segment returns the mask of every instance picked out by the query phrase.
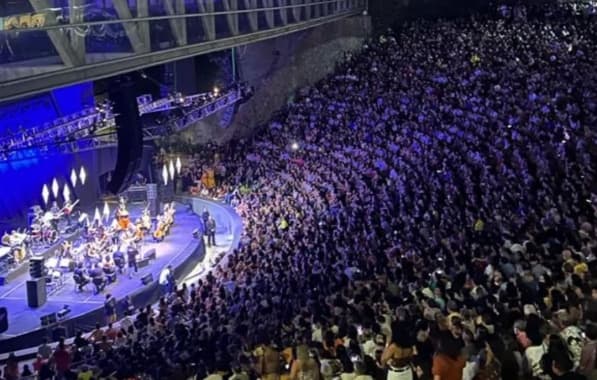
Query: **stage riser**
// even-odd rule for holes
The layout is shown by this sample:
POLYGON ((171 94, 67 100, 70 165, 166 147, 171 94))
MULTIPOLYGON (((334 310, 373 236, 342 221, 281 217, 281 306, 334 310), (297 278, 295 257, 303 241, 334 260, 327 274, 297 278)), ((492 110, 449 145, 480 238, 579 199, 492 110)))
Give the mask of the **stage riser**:
MULTIPOLYGON (((35 256, 42 256, 47 259, 55 255, 60 248, 63 242, 66 241, 72 242, 78 239, 81 235, 80 231, 77 231, 63 238, 58 240, 55 244, 51 246, 47 249, 40 255, 35 256)), ((23 263, 13 270, 8 273, 5 277, 5 281, 8 283, 29 271, 29 261, 25 260, 23 263)))

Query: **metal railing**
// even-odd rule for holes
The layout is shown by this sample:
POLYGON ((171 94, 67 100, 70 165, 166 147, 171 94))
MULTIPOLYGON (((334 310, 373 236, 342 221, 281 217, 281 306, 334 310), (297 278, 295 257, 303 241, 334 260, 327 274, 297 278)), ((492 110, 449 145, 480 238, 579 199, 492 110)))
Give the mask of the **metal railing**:
MULTIPOLYGON (((59 17, 49 12, 42 26, 23 23, 23 27, 0 31, 0 101, 31 94, 66 84, 107 77, 136 69, 276 37, 325 24, 362 12, 366 7, 366 0, 163 0, 164 15, 149 9, 148 0, 136 0, 136 9, 131 10, 126 0, 113 0, 114 13, 104 19, 92 19, 84 12, 69 11, 68 15, 59 17)), ((29 0, 36 12, 44 13, 46 8, 40 8, 39 4, 48 3, 48 0, 29 0)), ((74 4, 84 0, 68 0, 74 4)))

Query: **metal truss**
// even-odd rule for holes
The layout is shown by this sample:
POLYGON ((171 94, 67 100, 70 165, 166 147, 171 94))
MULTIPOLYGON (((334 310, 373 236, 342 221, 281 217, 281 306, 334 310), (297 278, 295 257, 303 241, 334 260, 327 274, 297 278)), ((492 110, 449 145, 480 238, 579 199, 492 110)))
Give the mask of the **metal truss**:
MULTIPOLYGON (((104 103, 95 108, 64 118, 57 119, 53 124, 20 132, 0 140, 0 162, 10 162, 58 154, 74 153, 100 148, 117 146, 118 141, 116 132, 118 127, 115 122, 116 115, 111 112, 112 106, 108 103, 104 103)), ((180 109, 180 115, 170 119, 163 123, 147 123, 143 127, 143 140, 147 142, 158 139, 185 129, 190 125, 242 100, 244 87, 239 86, 231 90, 218 95, 208 94, 199 94, 183 97, 179 105, 171 104, 169 109, 180 109)))
MULTIPOLYGON (((0 77, 0 101, 18 98, 73 83, 104 78, 189 57, 252 43, 315 27, 359 14, 367 8, 367 0, 162 0, 165 16, 150 16, 148 0, 137 0, 135 9, 131 11, 128 0, 111 0, 117 19, 85 21, 84 6, 86 0, 68 0, 69 11, 59 18, 53 13, 50 0, 28 0, 35 12, 43 12, 46 16, 44 27, 22 28, 0 32, 24 34, 46 32, 62 64, 50 66, 36 65, 34 75, 28 70, 20 72, 11 69, 12 74, 4 78, 0 77), (89 52, 86 45, 91 39, 80 31, 92 31, 98 28, 107 28, 117 26, 128 41, 124 51, 99 55, 89 52), (166 21, 169 28, 159 33, 152 26, 166 21), (216 10, 215 1, 222 1, 224 11, 216 10), (217 18, 225 17, 225 23, 216 23, 217 18)), ((22 64, 29 67, 28 61, 22 64)), ((16 66, 13 60, 11 67, 16 66)))

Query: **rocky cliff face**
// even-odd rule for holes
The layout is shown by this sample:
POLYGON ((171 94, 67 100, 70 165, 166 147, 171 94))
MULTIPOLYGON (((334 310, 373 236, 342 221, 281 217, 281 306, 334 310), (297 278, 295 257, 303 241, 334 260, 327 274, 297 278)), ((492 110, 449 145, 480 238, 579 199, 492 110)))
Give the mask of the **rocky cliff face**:
POLYGON ((298 89, 316 82, 334 70, 335 63, 342 59, 345 52, 359 50, 368 36, 371 29, 369 16, 356 16, 302 32, 237 48, 237 62, 240 80, 249 82, 255 89, 254 96, 247 102, 240 106, 230 126, 222 130, 219 120, 223 116, 218 114, 197 123, 185 131, 179 138, 196 143, 203 143, 207 142, 224 143, 233 138, 251 135, 256 128, 266 122, 276 110, 284 106, 298 89))

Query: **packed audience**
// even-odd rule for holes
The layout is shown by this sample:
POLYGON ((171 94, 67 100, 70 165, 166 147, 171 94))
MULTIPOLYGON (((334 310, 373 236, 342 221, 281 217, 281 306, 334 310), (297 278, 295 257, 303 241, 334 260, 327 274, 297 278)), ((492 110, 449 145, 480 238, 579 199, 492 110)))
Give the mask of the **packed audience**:
POLYGON ((40 368, 64 374, 71 369, 53 365, 51 358, 68 349, 70 362, 83 361, 90 376, 121 379, 143 374, 148 378, 266 379, 314 380, 505 379, 597 379, 597 262, 595 148, 597 28, 593 17, 553 8, 546 13, 529 9, 524 20, 490 16, 447 21, 415 21, 366 43, 361 53, 347 56, 332 75, 304 91, 269 126, 252 139, 220 147, 202 147, 186 167, 185 189, 201 185, 204 170, 213 170, 213 182, 204 191, 220 195, 240 212, 245 226, 240 246, 199 282, 182 285, 159 302, 120 322, 119 328, 96 329, 89 338, 78 337, 70 349, 63 344, 40 368))

